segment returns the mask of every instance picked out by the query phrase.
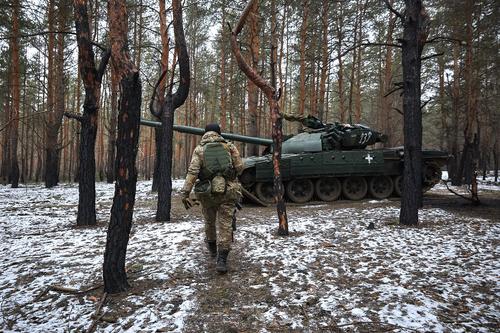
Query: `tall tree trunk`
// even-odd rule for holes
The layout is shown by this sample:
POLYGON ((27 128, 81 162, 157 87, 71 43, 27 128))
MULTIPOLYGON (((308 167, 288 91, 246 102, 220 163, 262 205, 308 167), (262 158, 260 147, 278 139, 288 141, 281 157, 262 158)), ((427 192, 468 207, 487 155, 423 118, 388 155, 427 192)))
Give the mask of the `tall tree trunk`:
MULTIPOLYGON (((163 77, 160 81, 156 93, 157 98, 153 106, 155 111, 151 113, 158 121, 162 121, 159 116, 163 105, 165 102, 165 94, 168 75, 166 75, 168 70, 168 62, 170 49, 169 45, 170 39, 168 35, 168 27, 166 21, 166 17, 165 0, 159 0, 160 34, 162 46, 161 61, 161 66, 160 70, 163 77)), ((157 193, 161 175, 160 165, 161 153, 161 142, 163 135, 163 131, 161 127, 154 129, 155 147, 155 155, 153 175, 152 191, 157 193)))
POLYGON ((113 183, 115 179, 115 166, 114 166, 116 147, 116 138, 117 122, 118 104, 119 84, 117 74, 112 65, 110 69, 111 77, 111 89, 109 117, 108 130, 107 154, 106 169, 106 179, 107 183, 113 183))
MULTIPOLYGON (((250 60, 249 62, 254 69, 257 70, 259 62, 259 32, 260 28, 258 20, 259 2, 255 1, 253 4, 251 12, 249 16, 249 43, 250 49, 249 56, 250 60)), ((258 122, 258 107, 259 93, 258 88, 251 80, 247 80, 248 104, 248 116, 247 135, 256 137, 259 134, 257 122, 258 122)), ((252 144, 246 144, 246 156, 256 156, 259 152, 259 146, 252 144)))
MULTIPOLYGON (((299 61, 300 65, 299 74, 299 97, 298 114, 303 116, 305 111, 306 89, 306 43, 308 23, 309 9, 310 4, 309 0, 304 0, 302 4, 302 20, 300 28, 299 53, 299 61)), ((296 125, 298 131, 303 127, 300 123, 296 125)))
POLYGON ((226 16, 226 6, 225 1, 222 5, 221 33, 220 61, 220 115, 220 126, 222 131, 227 131, 227 123, 226 102, 227 98, 226 85, 226 50, 224 40, 225 42, 226 16))
POLYGON ((115 191, 107 235, 106 249, 104 256, 103 270, 104 290, 109 293, 116 293, 124 291, 129 287, 125 270, 125 258, 132 222, 135 199, 137 175, 137 171, 135 166, 139 136, 139 127, 141 108, 141 85, 138 71, 130 57, 127 48, 128 17, 124 0, 109 0, 108 5, 108 17, 113 64, 120 80, 121 95, 119 107, 118 122, 118 133, 116 159, 115 165, 116 175, 115 191))
POLYGON ((328 41, 329 35, 329 0, 322 0, 322 8, 321 21, 322 33, 321 52, 321 68, 319 94, 318 117, 321 121, 325 120, 325 104, 326 84, 329 67, 329 45, 328 41))
POLYGON ((400 223, 406 225, 418 225, 418 210, 422 204, 422 124, 421 101, 421 56, 428 32, 428 17, 422 4, 421 0, 405 0, 406 5, 403 23, 402 57, 404 89, 403 101, 404 123, 404 160, 403 183, 400 217, 400 223))
MULTIPOLYGON (((393 73, 392 69, 393 63, 393 47, 387 47, 385 53, 384 69, 382 85, 382 94, 387 96, 382 96, 382 114, 381 119, 383 119, 382 123, 384 133, 386 134, 388 138, 387 144, 390 148, 394 142, 393 133, 393 122, 392 118, 393 106, 393 99, 392 94, 387 94, 390 92, 392 85, 393 73)), ((389 24, 387 28, 386 43, 389 44, 393 43, 393 34, 397 18, 396 16, 391 13, 389 17, 389 24)), ((392 5, 392 0, 390 2, 392 5)))
POLYGON ((337 9, 338 12, 336 22, 336 27, 337 45, 338 43, 337 52, 338 67, 337 76, 338 94, 339 102, 338 100, 339 108, 339 118, 341 123, 344 123, 346 120, 345 99, 344 94, 344 68, 342 56, 342 48, 344 36, 343 27, 344 24, 343 19, 343 2, 341 1, 337 3, 338 8, 337 9))
POLYGON ((159 162, 160 168, 160 174, 158 192, 158 199, 156 217, 156 221, 170 221, 171 202, 172 184, 171 185, 173 134, 173 123, 175 110, 183 104, 187 98, 189 92, 190 82, 190 73, 189 56, 184 34, 182 15, 182 10, 180 0, 172 0, 174 33, 175 37, 176 53, 178 54, 180 74, 180 82, 176 92, 172 95, 172 83, 171 83, 166 97, 165 102, 162 106, 160 117, 162 123, 161 150, 159 162))
POLYGON ((474 0, 466 0, 467 13, 466 22, 466 55, 464 73, 466 89, 466 115, 464 133, 464 145, 458 173, 466 184, 472 185, 472 199, 474 203, 479 203, 477 188, 476 177, 475 173, 478 166, 479 153, 478 148, 480 139, 478 130, 479 126, 478 121, 478 86, 474 71, 473 36, 473 26, 474 4, 474 0))
MULTIPOLYGON (((59 142, 59 133, 61 128, 63 116, 65 109, 65 77, 64 68, 65 34, 57 34, 57 46, 54 66, 52 70, 53 72, 53 84, 54 89, 53 93, 53 105, 46 126, 46 151, 45 174, 45 186, 49 188, 57 185, 59 181, 59 167, 61 146, 59 142)), ((58 31, 65 31, 69 21, 70 5, 69 0, 60 0, 58 6, 58 31)))
POLYGON ((459 168, 459 160, 458 141, 459 125, 460 103, 460 65, 459 61, 460 51, 460 45, 456 43, 453 49, 453 78, 451 90, 451 101, 452 107, 451 112, 452 116, 451 123, 452 123, 451 130, 451 136, 449 146, 451 146, 451 153, 452 157, 448 162, 448 168, 449 176, 451 179, 452 185, 457 186, 462 184, 462 177, 458 170, 459 168))
POLYGON ((9 182, 13 188, 17 188, 19 185, 19 169, 17 152, 18 148, 19 115, 20 107, 20 70, 19 47, 19 38, 20 30, 19 23, 20 7, 19 0, 12 1, 12 37, 10 41, 11 53, 11 94, 12 98, 11 113, 11 119, 9 135, 10 144, 9 145, 10 153, 9 164, 10 162, 9 173, 9 182))
MULTIPOLYGON (((50 188, 57 185, 55 166, 57 162, 57 135, 55 107, 55 81, 57 77, 56 71, 54 51, 55 50, 56 36, 54 33, 49 33, 48 37, 47 56, 48 60, 47 77, 47 101, 46 106, 47 110, 47 121, 45 137, 45 186, 50 188)), ((49 0, 48 7, 48 31, 55 31, 56 22, 55 5, 55 0, 49 0)))
POLYGON ((110 53, 106 52, 101 61, 99 69, 96 69, 93 51, 90 38, 90 30, 87 9, 87 0, 75 0, 74 5, 75 23, 77 36, 79 69, 80 75, 84 83, 85 91, 85 98, 82 116, 68 115, 80 121, 81 126, 80 135, 79 158, 79 169, 78 173, 79 187, 79 199, 77 221, 77 225, 96 225, 95 198, 95 144, 98 120, 98 110, 102 77, 109 58, 110 53))
MULTIPOLYGON (((245 24, 250 11, 253 5, 256 0, 251 0, 247 5, 241 15, 237 24, 232 31, 231 38, 231 46, 239 67, 249 79, 253 81, 262 91, 266 96, 268 100, 270 109, 272 124, 273 152, 273 179, 279 227, 278 228, 278 235, 288 235, 288 221, 286 211, 286 207, 283 196, 284 192, 280 167, 282 134, 282 117, 280 113, 278 99, 279 101, 279 95, 276 89, 273 85, 276 85, 276 67, 277 57, 276 53, 277 37, 273 36, 271 46, 272 51, 271 60, 271 74, 272 80, 271 84, 265 80, 250 66, 245 61, 238 46, 237 37, 245 24)), ((272 0, 272 15, 275 15, 275 2, 272 0)), ((276 35, 276 26, 271 29, 276 35)), ((272 22, 276 22, 275 16, 272 22)))

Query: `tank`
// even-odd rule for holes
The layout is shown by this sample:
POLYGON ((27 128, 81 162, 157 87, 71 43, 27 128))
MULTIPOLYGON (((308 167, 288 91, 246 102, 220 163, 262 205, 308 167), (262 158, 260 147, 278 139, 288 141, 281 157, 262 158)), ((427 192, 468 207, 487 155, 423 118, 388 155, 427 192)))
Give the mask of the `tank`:
MULTIPOLYGON (((280 167, 285 190, 285 197, 292 202, 302 204, 314 199, 325 201, 333 201, 341 198, 351 200, 360 200, 368 196, 378 200, 401 195, 402 177, 404 151, 403 147, 372 149, 366 147, 386 140, 385 135, 361 124, 344 124, 338 123, 324 124, 318 119, 312 116, 300 117, 284 115, 285 119, 302 123, 303 129, 301 133, 287 137, 282 144, 282 155, 280 167)), ((244 170, 239 178, 244 188, 245 197, 262 204, 269 204, 274 202, 272 154, 272 139, 250 137, 231 133, 221 133, 225 139, 267 146, 263 156, 255 156, 244 158, 244 170)), ((423 192, 427 191, 441 180, 441 167, 445 165, 449 155, 444 151, 423 149, 423 192)), ((174 130, 185 133, 204 135, 203 129, 186 126, 174 125, 174 130)), ((141 120, 141 124, 149 126, 161 126, 158 122, 141 120)))

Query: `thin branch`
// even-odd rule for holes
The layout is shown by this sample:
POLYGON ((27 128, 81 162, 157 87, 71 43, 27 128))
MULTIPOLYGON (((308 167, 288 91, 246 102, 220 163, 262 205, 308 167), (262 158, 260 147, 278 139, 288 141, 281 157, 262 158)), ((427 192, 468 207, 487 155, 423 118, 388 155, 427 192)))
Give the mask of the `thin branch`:
POLYGON ((384 97, 387 97, 395 92, 399 90, 403 90, 404 88, 402 86, 398 86, 396 87, 388 92, 388 93, 385 94, 384 97))
POLYGON ((400 115, 404 115, 403 111, 398 108, 394 107, 392 108, 400 114, 400 115))
MULTIPOLYGON (((18 36, 18 38, 26 38, 39 36, 43 35, 54 34, 58 34, 77 35, 77 33, 73 31, 44 31, 35 33, 27 34, 23 34, 18 36)), ((99 48, 104 51, 106 51, 106 48, 100 44, 92 41, 90 41, 90 44, 99 48)), ((12 36, 7 36, 3 37, 0 37, 0 40, 5 40, 15 38, 12 36)))
POLYGON ((111 54, 111 49, 107 49, 104 53, 102 57, 101 61, 97 70, 97 81, 100 82, 102 81, 102 77, 104 74, 105 70, 110 58, 111 54))
POLYGON ((421 110, 433 99, 431 98, 430 98, 424 102, 420 107, 420 111, 421 110))
POLYGON ((80 122, 84 119, 83 118, 82 115, 75 113, 68 112, 64 112, 64 116, 70 119, 74 119, 80 122))
POLYGON ((385 3, 387 8, 399 18, 403 21, 405 19, 403 14, 402 14, 393 7, 388 0, 384 0, 385 3))
POLYGON ((350 47, 340 54, 335 57, 331 58, 330 57, 330 62, 336 59, 342 58, 352 51, 358 48, 368 46, 382 46, 393 47, 402 48, 402 44, 389 43, 369 42, 364 42, 366 43, 361 43, 354 45, 350 47))
POLYGON ((439 52, 441 53, 438 53, 427 56, 421 58, 421 61, 423 61, 431 59, 435 57, 443 56, 444 54, 444 52, 439 52))
POLYGON ((43 114, 51 111, 41 111, 43 112, 38 112, 30 114, 20 117, 13 118, 11 119, 1 127, 0 128, 0 132, 1 132, 9 126, 11 122, 12 122, 15 120, 19 120, 27 118, 30 118, 36 116, 40 114, 43 114))
POLYGON ((455 38, 451 37, 443 36, 438 36, 431 39, 426 40, 425 43, 425 44, 429 44, 434 43, 440 41, 456 42, 457 43, 460 45, 465 45, 466 43, 466 42, 460 39, 455 38))

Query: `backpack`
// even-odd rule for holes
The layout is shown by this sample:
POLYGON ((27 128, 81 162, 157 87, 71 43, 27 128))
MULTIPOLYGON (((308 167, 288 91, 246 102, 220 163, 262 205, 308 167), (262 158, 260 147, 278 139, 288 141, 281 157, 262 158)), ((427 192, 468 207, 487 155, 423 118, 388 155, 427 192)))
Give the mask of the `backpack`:
POLYGON ((226 192, 226 180, 231 177, 232 171, 233 169, 231 156, 226 145, 224 143, 216 142, 205 144, 203 158, 204 158, 202 172, 204 178, 211 181, 211 192, 217 194, 222 194, 226 192))

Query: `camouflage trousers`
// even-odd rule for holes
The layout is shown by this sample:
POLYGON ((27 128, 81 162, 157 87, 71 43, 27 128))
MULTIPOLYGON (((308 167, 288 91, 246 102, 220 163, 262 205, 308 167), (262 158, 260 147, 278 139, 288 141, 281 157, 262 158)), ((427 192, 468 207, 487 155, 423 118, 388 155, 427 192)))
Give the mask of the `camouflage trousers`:
POLYGON ((218 249, 225 250, 230 250, 232 239, 232 218, 235 205, 233 202, 224 202, 217 205, 211 205, 208 207, 202 206, 202 211, 205 221, 205 232, 207 241, 212 241, 216 240, 218 249))

